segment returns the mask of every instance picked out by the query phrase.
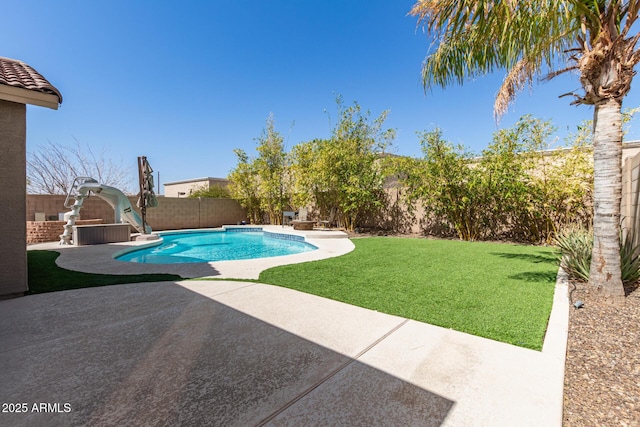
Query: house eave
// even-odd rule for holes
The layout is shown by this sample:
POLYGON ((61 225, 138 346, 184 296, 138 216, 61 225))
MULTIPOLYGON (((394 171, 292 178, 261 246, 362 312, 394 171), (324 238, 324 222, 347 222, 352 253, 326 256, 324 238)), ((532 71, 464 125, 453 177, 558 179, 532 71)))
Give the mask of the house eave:
POLYGON ((59 108, 59 99, 57 95, 21 88, 0 84, 0 100, 4 100, 19 103, 33 105, 50 108, 56 110, 59 108))

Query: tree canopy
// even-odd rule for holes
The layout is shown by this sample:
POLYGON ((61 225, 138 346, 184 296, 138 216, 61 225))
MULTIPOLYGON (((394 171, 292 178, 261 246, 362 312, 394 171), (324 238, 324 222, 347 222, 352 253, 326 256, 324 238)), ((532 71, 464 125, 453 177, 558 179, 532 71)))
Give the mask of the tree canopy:
POLYGON ((251 159, 243 150, 236 150, 238 164, 228 177, 233 182, 229 187, 231 193, 249 212, 252 221, 261 222, 264 213, 272 224, 279 224, 282 218, 282 211, 310 205, 314 207, 317 216, 326 219, 332 219, 348 229, 356 227, 363 213, 382 207, 384 202, 383 186, 385 177, 378 161, 392 141, 395 135, 392 129, 382 130, 388 112, 384 112, 375 119, 356 102, 350 106, 345 106, 340 95, 336 100, 338 112, 338 120, 328 139, 316 139, 295 145, 290 152, 286 152, 281 134, 276 130, 273 116, 269 117, 262 134, 258 139, 257 156, 251 159))
POLYGON ((638 35, 631 30, 638 17, 639 1, 585 1, 576 0, 528 1, 524 0, 500 1, 419 0, 410 11, 426 28, 434 40, 434 50, 427 56, 422 72, 425 89, 435 85, 445 87, 452 83, 462 84, 465 80, 500 70, 508 70, 496 97, 495 112, 499 115, 505 113, 510 102, 527 83, 533 83, 536 77, 551 78, 568 71, 579 71, 585 94, 567 93, 575 97, 574 103, 594 104, 608 97, 622 98, 628 91, 634 67, 640 59, 637 47, 638 35))

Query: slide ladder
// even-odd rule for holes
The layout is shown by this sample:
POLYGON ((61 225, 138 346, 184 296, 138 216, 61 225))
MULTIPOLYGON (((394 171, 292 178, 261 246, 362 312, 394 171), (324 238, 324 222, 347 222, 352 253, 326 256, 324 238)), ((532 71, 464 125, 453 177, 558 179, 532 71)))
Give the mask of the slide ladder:
POLYGON ((90 177, 76 177, 65 199, 64 207, 72 210, 64 215, 67 222, 64 226, 64 232, 60 236, 60 245, 70 245, 73 233, 73 227, 78 217, 84 201, 92 192, 96 195, 110 204, 114 209, 115 223, 128 222, 139 232, 143 234, 151 234, 151 227, 147 226, 143 226, 142 220, 138 214, 132 207, 130 202, 126 195, 116 188, 100 184, 98 181, 90 177), (72 198, 74 199, 74 204, 69 204, 72 198))

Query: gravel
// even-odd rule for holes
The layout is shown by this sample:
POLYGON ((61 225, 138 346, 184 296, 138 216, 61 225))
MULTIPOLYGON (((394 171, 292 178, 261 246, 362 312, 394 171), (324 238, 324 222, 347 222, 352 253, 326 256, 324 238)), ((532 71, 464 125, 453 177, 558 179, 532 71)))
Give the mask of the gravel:
POLYGON ((640 289, 637 285, 628 289, 624 307, 612 306, 600 300, 589 292, 586 284, 572 282, 569 286, 571 303, 581 300, 585 303, 581 309, 570 308, 567 355, 565 369, 563 426, 640 426, 640 289))

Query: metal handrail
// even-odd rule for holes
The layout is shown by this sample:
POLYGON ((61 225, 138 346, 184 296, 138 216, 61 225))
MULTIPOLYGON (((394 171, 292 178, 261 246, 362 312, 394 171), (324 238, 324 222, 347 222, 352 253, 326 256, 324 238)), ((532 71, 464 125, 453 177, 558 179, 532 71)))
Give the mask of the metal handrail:
MULTIPOLYGON (((73 182, 69 190, 64 203, 64 207, 71 209, 73 205, 69 205, 69 200, 72 196, 73 191, 80 185, 88 181, 98 182, 96 180, 91 177, 76 177, 73 182), (77 182, 81 180, 83 181, 81 182, 77 182)), ((75 198, 75 194, 73 197, 75 198)))

